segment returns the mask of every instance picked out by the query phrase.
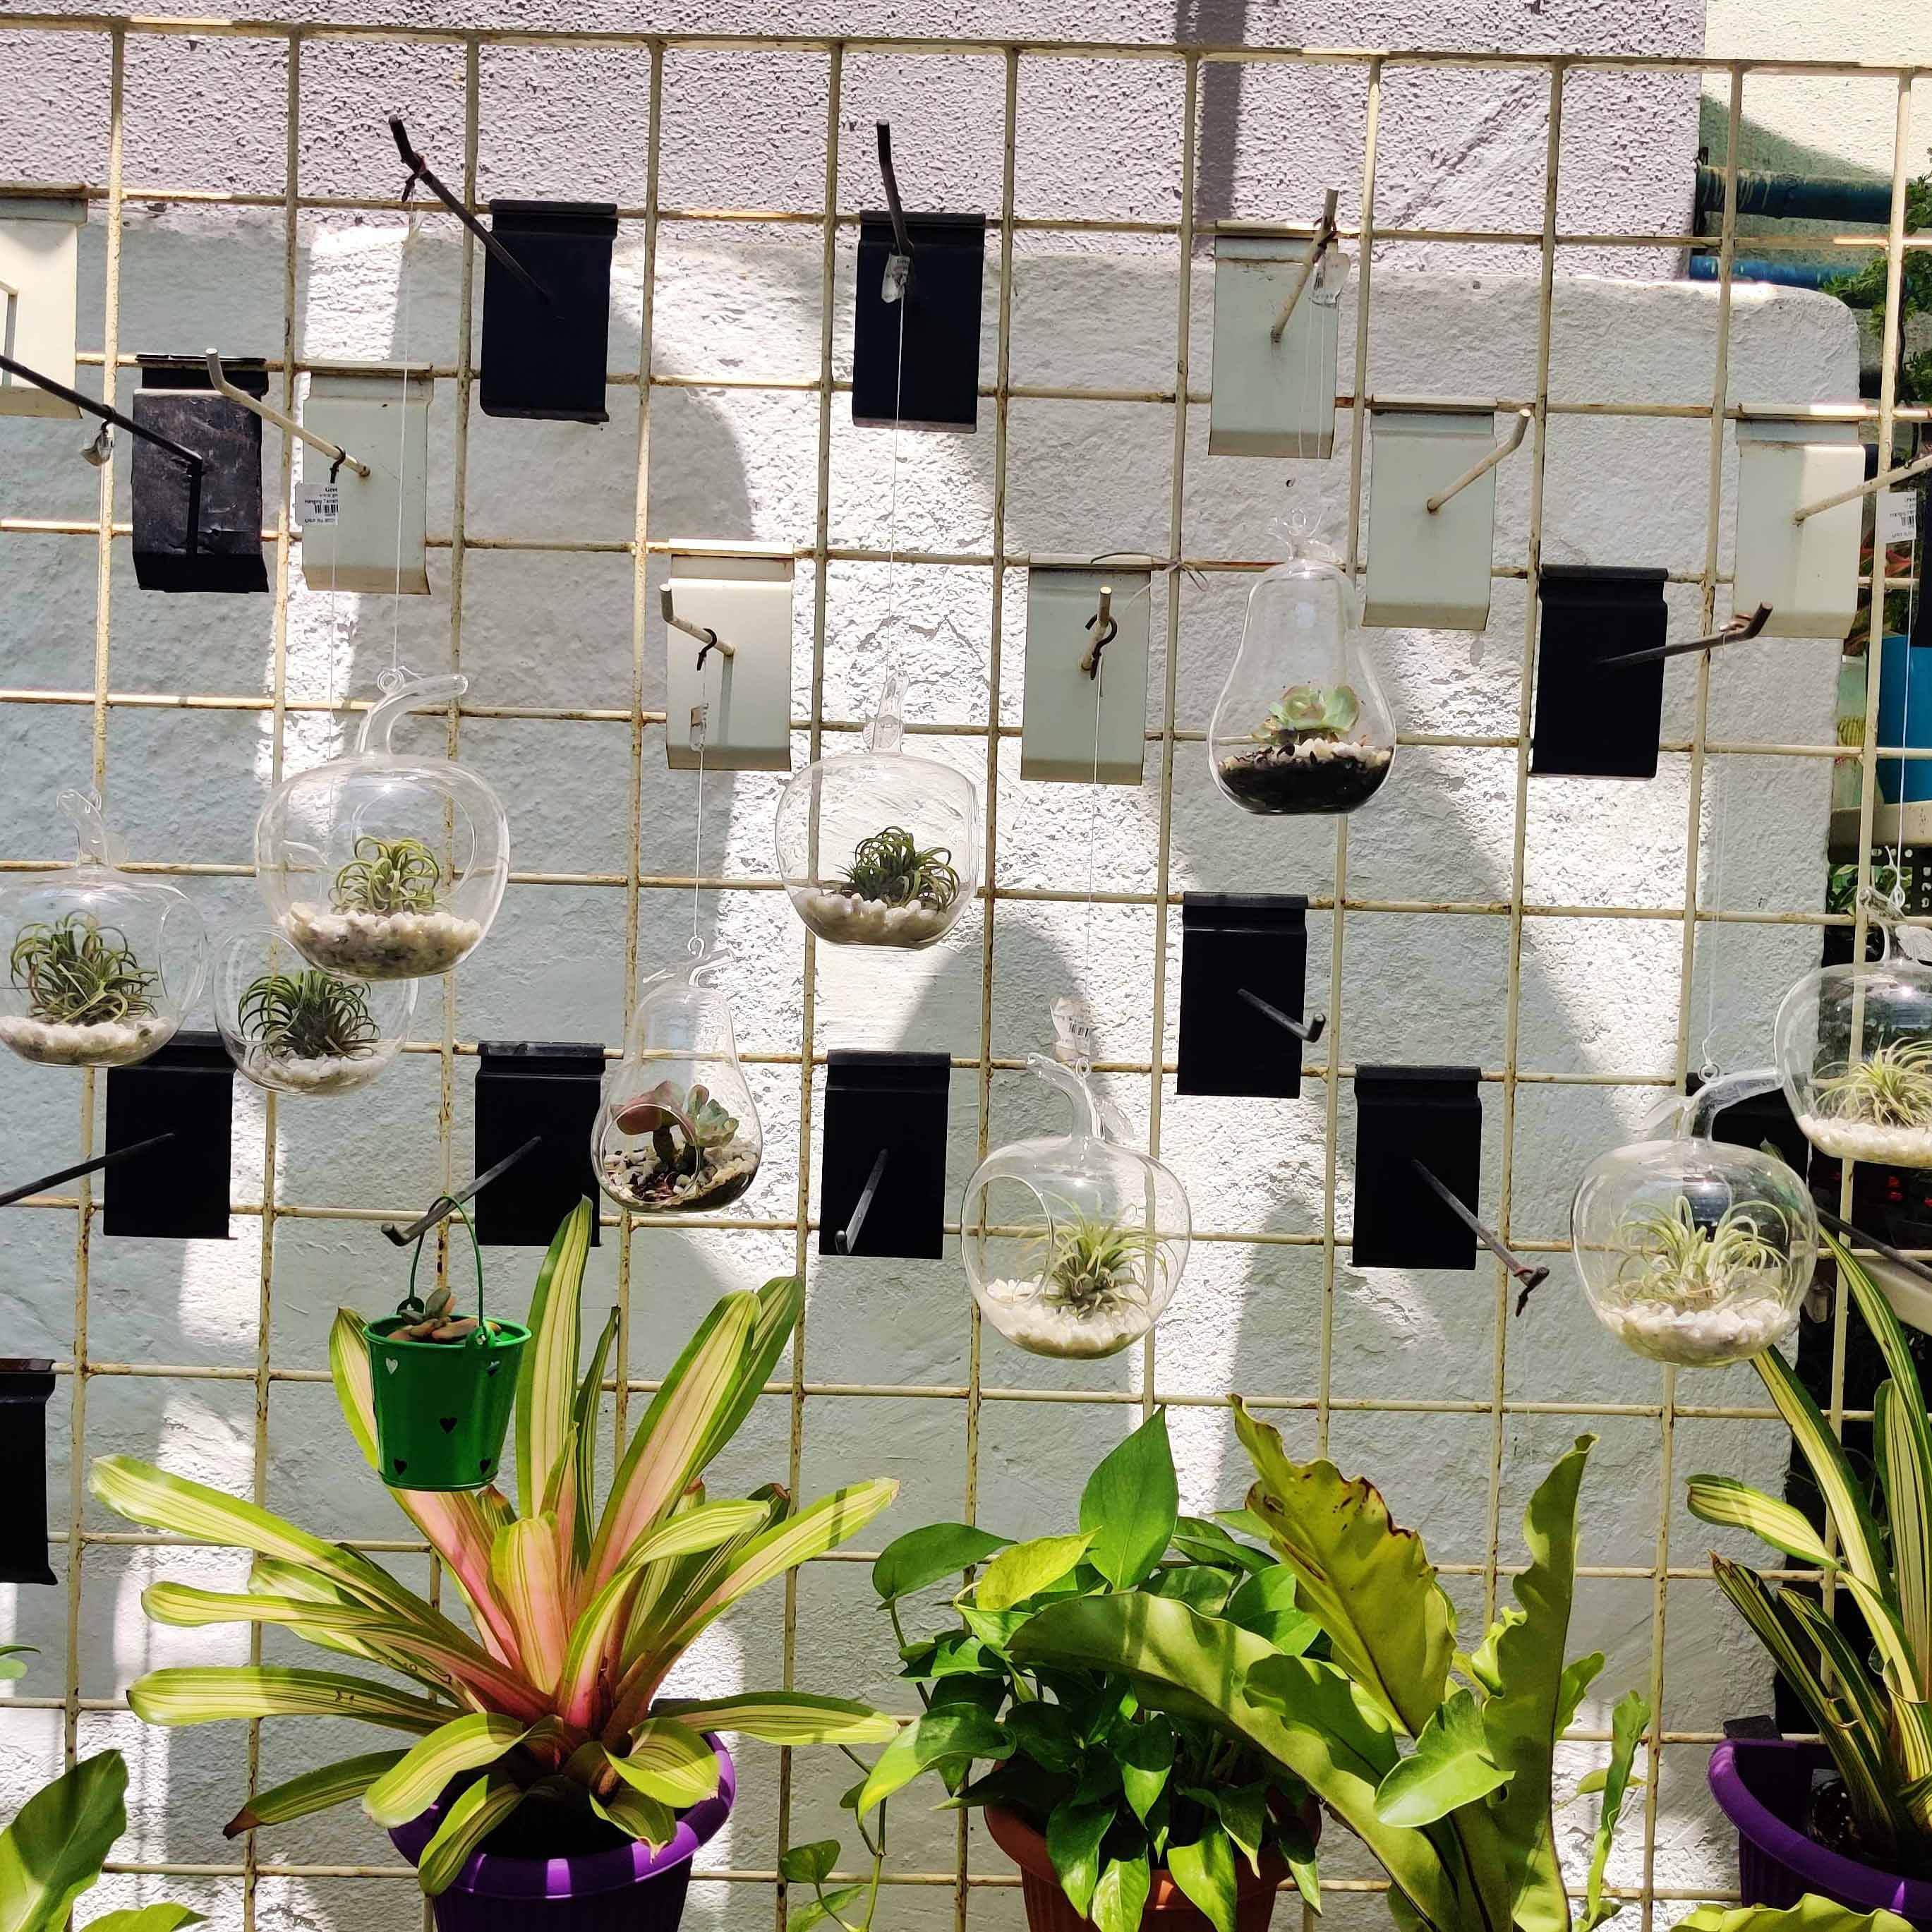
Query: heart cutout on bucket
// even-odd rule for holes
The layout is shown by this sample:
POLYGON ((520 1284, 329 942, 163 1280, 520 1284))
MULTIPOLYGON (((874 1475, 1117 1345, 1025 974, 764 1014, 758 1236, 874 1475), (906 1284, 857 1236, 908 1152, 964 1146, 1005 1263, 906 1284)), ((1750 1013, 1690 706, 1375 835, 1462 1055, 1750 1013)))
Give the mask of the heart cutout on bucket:
POLYGON ((400 1365, 398 1359, 392 1356, 385 1359, 385 1367, 387 1372, 392 1375, 396 1372, 400 1365))
POLYGON ((489 1376, 494 1376, 502 1365, 500 1359, 493 1358, 486 1364, 486 1374, 489 1376))
POLYGON ((458 1418, 455 1417, 446 1417, 440 1419, 441 1426, 446 1433, 452 1433, 458 1425, 458 1418))
POLYGON ((393 1466, 397 1473, 400 1474, 406 1471, 407 1466, 406 1460, 400 1458, 392 1458, 393 1466))

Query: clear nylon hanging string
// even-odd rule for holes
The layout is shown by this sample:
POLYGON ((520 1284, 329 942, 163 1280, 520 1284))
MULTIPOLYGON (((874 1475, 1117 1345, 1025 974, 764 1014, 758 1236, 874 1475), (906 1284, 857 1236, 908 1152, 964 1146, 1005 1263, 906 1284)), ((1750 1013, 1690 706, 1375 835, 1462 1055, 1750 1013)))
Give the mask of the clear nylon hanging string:
POLYGON ((399 627, 401 604, 402 544, 404 508, 404 479, 407 428, 411 256, 417 230, 417 214, 412 209, 406 218, 399 266, 399 356, 401 387, 396 478, 395 572, 392 606, 392 656, 389 669, 378 679, 378 687, 386 694, 398 688, 406 679, 400 660, 399 627))

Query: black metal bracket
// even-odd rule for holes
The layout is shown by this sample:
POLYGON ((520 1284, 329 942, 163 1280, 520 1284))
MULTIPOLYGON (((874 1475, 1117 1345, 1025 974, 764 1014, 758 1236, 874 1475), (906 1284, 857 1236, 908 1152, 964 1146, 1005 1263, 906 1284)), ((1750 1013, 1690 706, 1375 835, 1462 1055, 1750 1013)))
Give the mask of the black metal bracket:
POLYGON ((1306 1044, 1318 1042, 1326 1029, 1327 1015, 1316 1012, 1306 1022, 1300 1022, 1255 993, 1244 986, 1237 989, 1239 997, 1270 1021, 1306 1044))
POLYGON ((1904 1269, 1920 1280, 1932 1283, 1932 1267, 1821 1208, 1816 1210, 1819 1220, 1844 1240, 1871 1249, 1889 1262, 1904 1269))
POLYGON ((382 1232, 390 1241, 398 1246, 407 1246, 418 1240, 482 1190, 520 1162, 542 1144, 542 1136, 534 1136, 454 1194, 439 1196, 422 1216, 405 1228, 399 1228, 393 1223, 382 1223, 382 1232))
POLYGON ((60 1183, 94 1172, 175 1139, 173 1132, 154 1136, 66 1168, 0 1193, 0 1208, 31 1197, 60 1183))
POLYGON ((884 1176, 890 1154, 890 1148, 881 1148, 844 1227, 835 1235, 835 1244, 839 1254, 848 1256, 853 1253, 860 1236, 862 1226, 884 1176))
POLYGON ((890 122, 882 120, 876 123, 877 146, 880 170, 894 236, 893 256, 887 265, 884 298, 889 302, 899 299, 910 274, 914 248, 904 213, 892 160, 890 122))
POLYGON ((1677 656, 1708 651, 1729 643, 1744 640, 1758 636, 1772 614, 1772 606, 1761 604, 1748 616, 1735 616, 1719 631, 1698 638, 1600 660, 1598 669, 1632 667, 1664 661, 1677 656))
POLYGON ((501 241, 484 226, 470 208, 440 179, 410 143, 403 122, 398 116, 390 116, 388 124, 400 158, 410 172, 401 197, 406 202, 416 182, 420 180, 497 262, 547 304, 554 304, 550 292, 536 279, 501 241))
MULTIPOLYGON (((1507 1268, 1520 1283, 1523 1298, 1546 1280, 1550 1272, 1548 1267, 1528 1264, 1516 1255, 1464 1204, 1420 1160, 1412 1158, 1411 1167, 1441 1201, 1507 1268)), ((1519 1298, 1518 1312, 1521 1310, 1522 1300, 1519 1298)))

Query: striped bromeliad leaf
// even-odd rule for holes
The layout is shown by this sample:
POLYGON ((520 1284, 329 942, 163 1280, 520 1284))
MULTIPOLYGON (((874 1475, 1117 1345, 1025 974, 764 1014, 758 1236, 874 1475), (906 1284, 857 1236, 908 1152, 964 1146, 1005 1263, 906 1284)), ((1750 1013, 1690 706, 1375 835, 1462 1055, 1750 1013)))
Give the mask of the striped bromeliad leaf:
MULTIPOLYGON (((170 1580, 152 1586, 143 1602, 158 1622, 278 1624, 305 1641, 406 1680, 408 1688, 359 1675, 266 1666, 160 1670, 129 1693, 138 1715, 167 1726, 291 1714, 345 1716, 416 1735, 412 1748, 344 1760, 261 1793, 230 1822, 230 1834, 358 1798, 380 1822, 401 1823, 461 1780, 418 1864, 424 1890, 438 1893, 536 1784, 657 1846, 674 1833, 677 1812, 716 1791, 719 1766, 700 1727, 709 1722, 782 1743, 885 1742, 896 1727, 863 1704, 755 1690, 683 1711, 652 1709, 654 1692, 677 1655, 732 1603, 853 1536, 892 1498, 892 1483, 860 1483, 798 1510, 776 1485, 742 1500, 708 1500, 701 1478, 765 1386, 802 1308, 802 1285, 788 1277, 720 1300, 678 1359, 626 1449, 600 1518, 590 1522, 602 1382, 616 1336, 615 1315, 602 1327, 580 1375, 581 1292, 592 1209, 586 1202, 567 1220, 542 1264, 517 1397, 520 1508, 500 1491, 390 1492, 446 1565, 472 1612, 475 1637, 362 1552, 316 1538, 256 1505, 124 1457, 102 1458, 89 1475, 94 1494, 132 1520, 206 1545, 254 1551, 248 1590, 224 1593, 170 1580)), ((350 1437, 372 1463, 377 1442, 367 1331, 362 1318, 344 1310, 330 1334, 331 1376, 350 1437)))

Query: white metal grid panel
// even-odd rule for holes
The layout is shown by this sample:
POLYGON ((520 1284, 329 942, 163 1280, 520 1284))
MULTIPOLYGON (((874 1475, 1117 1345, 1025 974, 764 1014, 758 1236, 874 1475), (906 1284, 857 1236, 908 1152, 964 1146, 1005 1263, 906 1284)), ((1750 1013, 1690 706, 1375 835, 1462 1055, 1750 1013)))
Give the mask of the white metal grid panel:
MULTIPOLYGON (((1712 730, 1713 683, 1723 668, 1700 660, 1684 728, 1667 724, 1666 751, 1689 777, 1681 898, 1606 892, 1600 903, 1541 898, 1527 779, 1537 588, 1554 426, 1568 417, 1675 422, 1708 439, 1702 558, 1672 556, 1676 628, 1710 629, 1722 578, 1720 506, 1724 500, 1733 220, 1723 236, 1713 380, 1708 402, 1618 401, 1607 396, 1552 395, 1552 316, 1566 252, 1588 260, 1617 251, 1681 248, 1689 238, 1568 232, 1558 222, 1566 91, 1624 68, 1694 74, 1713 67, 1728 82, 1729 155, 1736 155, 1749 64, 1562 56, 1319 52, 1138 46, 468 33, 338 24, 308 26, 0 16, 0 30, 70 35, 76 69, 105 55, 106 140, 90 191, 105 215, 98 350, 82 355, 111 400, 131 359, 128 317, 139 290, 123 286, 128 204, 136 200, 188 220, 224 220, 221 210, 280 210, 279 350, 272 399, 290 409, 305 357, 301 284, 320 272, 310 251, 316 216, 333 212, 388 219, 400 208, 343 158, 344 128, 361 113, 356 58, 374 43, 420 62, 422 82, 463 140, 460 183, 474 201, 494 47, 541 45, 552 58, 593 62, 632 93, 644 126, 644 194, 621 213, 641 245, 634 285, 620 276, 612 428, 636 438, 631 512, 616 516, 558 475, 566 444, 552 425, 494 425, 472 417, 476 255, 461 250, 447 301, 422 296, 398 351, 436 362, 448 506, 446 592, 402 618, 405 656, 482 672, 480 700, 504 680, 503 640, 490 634, 490 572, 510 564, 628 574, 631 612, 628 679, 612 676, 609 644, 560 653, 589 700, 568 702, 541 675, 524 683, 540 701, 466 704, 448 719, 452 752, 482 744, 493 756, 603 760, 612 777, 612 824, 518 826, 512 898, 543 896, 550 952, 506 931, 492 938, 519 998, 489 990, 489 962, 418 1007, 420 1035, 392 1078, 397 1096, 434 1114, 434 1148, 363 1150, 362 1185, 310 1199, 304 1179, 339 1150, 354 1104, 316 1112, 262 1106, 260 1154, 238 1153, 237 1211, 259 1286, 254 1332, 241 1358, 184 1346, 176 1362, 127 1346, 110 1251, 97 1245, 92 1194, 83 1182, 74 1193, 38 1202, 38 1224, 70 1237, 71 1322, 54 1345, 65 1398, 55 1416, 67 1439, 62 1657, 47 1656, 11 1702, 10 1726, 35 1710, 58 1713, 65 1752, 122 1742, 134 1756, 138 1809, 145 1768, 153 1789, 180 1763, 210 1766, 222 1815, 239 1801, 243 1774, 285 1775, 302 1746, 284 1726, 145 1739, 125 1714, 124 1686, 142 1660, 117 1657, 100 1680, 85 1669, 84 1608, 106 1592, 132 1588, 158 1540, 104 1520, 84 1496, 85 1462, 104 1437, 123 1447, 130 1430, 165 1462, 179 1454, 200 1474, 208 1454, 273 1505, 284 1472, 334 1426, 320 1345, 326 1302, 310 1290, 334 1269, 331 1286, 366 1308, 383 1300, 392 1286, 367 1280, 372 1228, 464 1168, 475 1039, 489 1032, 539 1034, 546 959, 622 905, 625 985, 650 969, 688 914, 694 886, 710 921, 746 908, 737 928, 771 975, 795 986, 801 1024, 789 1046, 767 1039, 748 1052, 769 1131, 791 1116, 790 1147, 776 1149, 752 1205, 760 1210, 707 1219, 694 1236, 633 1220, 610 1244, 608 1265, 623 1312, 614 1426, 706 1298, 669 1298, 653 1292, 668 1244, 689 1242, 700 1283, 718 1273, 806 1272, 833 1342, 811 1349, 808 1319, 784 1376, 747 1430, 747 1480, 771 1474, 775 1456, 796 1490, 871 1467, 850 1406, 880 1405, 889 1414, 939 1409, 953 1419, 950 1492, 910 1492, 892 1525, 955 1511, 973 1514, 988 1490, 998 1521, 1031 1505, 1037 1530, 1058 1520, 1122 1412, 1172 1402, 1207 1424, 1228 1386, 1278 1412, 1304 1447, 1328 1447, 1348 1466, 1382 1473, 1378 1434, 1408 1423, 1439 1428, 1448 1502, 1394 1498, 1399 1517, 1428 1513, 1432 1545, 1468 1612, 1487 1614, 1517 1555, 1515 1518, 1528 1480, 1571 1430, 1640 1432, 1648 1445, 1636 1497, 1616 1504, 1654 1517, 1650 1556, 1586 1568, 1591 1616, 1635 1622, 1656 1713, 1635 1850, 1620 1862, 1623 1891, 1667 1923, 1685 1898, 1725 1896, 1729 1875, 1717 1861, 1694 1886, 1660 1885, 1656 1879, 1660 1804, 1679 1800, 1701 1773, 1709 1724, 1675 1722, 1668 1611, 1678 1592, 1708 1588, 1700 1541, 1684 1547, 1678 1494, 1688 1436, 1700 1460, 1730 1467, 1726 1452, 1756 1424, 1762 1445, 1768 1412, 1752 1379, 1690 1384, 1684 1400, 1672 1372, 1641 1400, 1611 1400, 1580 1391, 1506 1319, 1511 1283, 1501 1271, 1478 1274, 1468 1302, 1492 1337, 1486 1388, 1398 1389, 1370 1359, 1338 1306, 1336 1264, 1346 1240, 1352 1007, 1372 982, 1364 974, 1358 924, 1386 933, 1398 920, 1425 921, 1429 946, 1457 948, 1450 928, 1502 922, 1500 1052, 1484 1052, 1488 1200, 1501 1232, 1531 1252, 1559 1251, 1563 1230, 1554 1214, 1525 1224, 1511 1215, 1526 1139, 1541 1130, 1532 1102, 1566 1088, 1662 1089, 1676 1085, 1700 1048, 1694 969, 1702 935, 1793 929, 1814 939, 1829 917, 1802 903, 1729 906, 1705 875, 1706 776, 1712 759, 1816 774, 1838 748, 1826 742, 1726 739, 1712 730), (1532 354, 1522 394, 1497 396, 1498 408, 1528 407, 1527 548, 1495 574, 1520 600, 1522 647, 1513 731, 1410 731, 1410 758, 1474 752, 1511 760, 1505 892, 1457 897, 1357 894, 1350 887, 1350 826, 1338 820, 1333 836, 1331 890, 1311 894, 1312 931, 1327 916, 1330 1021, 1298 1120, 1321 1207, 1314 1223, 1203 1224, 1199 1252, 1238 1252, 1253 1266, 1263 1290, 1306 1288, 1313 1330, 1297 1360, 1177 1359, 1154 1338, 1108 1384, 1002 1354, 983 1359, 976 1318, 958 1373, 842 1378, 855 1316, 892 1330, 896 1314, 866 1298, 902 1286, 860 1264, 821 1270, 812 1240, 815 1132, 824 1048, 850 1037, 854 1006, 823 1012, 814 943, 789 924, 776 882, 734 839, 731 860, 698 880, 676 868, 675 837, 646 818, 646 764, 661 760, 663 715, 649 705, 659 634, 646 586, 653 560, 700 530, 707 507, 677 500, 651 465, 651 416, 694 392, 768 398, 804 411, 814 473, 801 481, 796 523, 801 586, 810 583, 808 671, 794 722, 800 760, 853 740, 877 662, 862 651, 856 669, 828 653, 828 610, 850 597, 878 620, 884 530, 860 512, 860 499, 878 476, 854 455, 842 420, 842 266, 849 286, 853 209, 874 197, 848 135, 854 77, 884 63, 945 62, 950 70, 978 70, 1000 106, 997 206, 988 216, 998 239, 989 362, 991 405, 970 461, 984 466, 989 508, 982 535, 922 545, 916 508, 899 528, 901 571, 957 572, 985 600, 984 696, 948 701, 912 728, 938 754, 962 758, 984 786, 986 882, 968 1005, 957 986, 933 994, 934 1023, 964 1028, 955 1082, 956 1184, 970 1150, 1005 1136, 1028 1103, 1010 1096, 1060 953, 1076 962, 1097 933, 1102 951, 1132 954, 1129 983, 1144 989, 1110 1030, 1112 1076, 1144 1092, 1158 1150, 1164 1102, 1172 1100, 1176 792, 1203 785, 1179 766, 1202 734, 1184 721, 1204 708, 1187 696, 1211 674, 1184 661, 1190 592, 1178 572, 1156 580, 1162 607, 1160 684, 1150 709, 1148 850, 1123 850, 1139 836, 1139 821, 1102 833, 1116 871, 1090 896, 1077 867, 1054 884, 1003 877, 998 842, 1015 827, 1016 697, 1011 650, 1001 649, 1016 565, 1006 543, 1010 484, 1018 487, 1013 409, 1136 404, 1168 418, 1154 459, 1165 484, 1166 555, 1198 567, 1208 585, 1201 609, 1238 592, 1261 565, 1214 551, 1190 519, 1190 475, 1206 383, 1190 359, 1204 357, 1203 230, 1195 219, 1199 92, 1204 70, 1222 60, 1330 69, 1337 87, 1360 88, 1363 137, 1354 218, 1344 225, 1360 290, 1352 343, 1345 339, 1348 545, 1355 561, 1365 484, 1364 423, 1377 271, 1406 244, 1514 249, 1537 271, 1532 354), (1419 69, 1501 70, 1526 87, 1546 90, 1546 152, 1538 222, 1512 232, 1378 225, 1376 180, 1385 90, 1419 69), (1023 212, 1019 104, 1023 76, 1037 63, 1159 62, 1172 76, 1179 159, 1174 218, 1023 212), (1106 388, 1012 380, 1016 245, 1023 238, 1101 252, 1117 241, 1154 249, 1173 278, 1172 375, 1106 388), (661 200, 661 170, 700 130, 676 99, 675 70, 695 80, 707 56, 755 54, 810 64, 821 77, 823 184, 815 206, 730 208, 661 200), (654 316, 659 302, 678 299, 676 266, 660 262, 668 236, 805 241, 816 252, 817 367, 784 376, 661 368, 654 354, 654 316), (130 50, 192 34, 246 40, 286 100, 279 179, 271 151, 254 130, 247 186, 219 188, 126 179, 130 137, 139 138, 130 50), (1574 921, 1596 944, 1633 946, 1637 934, 1666 934, 1679 956, 1672 1063, 1609 1070, 1522 1044, 1527 921, 1574 921), (524 438, 551 490, 480 506, 472 497, 472 440, 524 438), (171 1432, 166 1392, 189 1383, 218 1385, 231 1399, 230 1440, 212 1450, 171 1432), (1058 1418, 1062 1466, 1046 1466, 1035 1437, 1024 1453, 1005 1454, 1004 1418, 1020 1404, 1058 1418), (331 146, 307 147, 306 76, 319 70, 331 146), (1071 920, 1046 967, 1034 931, 1012 923, 1036 914, 1071 920), (115 1415, 118 1391, 146 1384, 155 1392, 130 1414, 115 1415), (278 1263, 302 1284, 278 1300, 278 1263)), ((60 741, 88 758, 112 804, 118 734, 162 727, 182 758, 220 758, 250 741, 220 734, 233 718, 266 727, 256 781, 273 782, 286 755, 322 756, 326 721, 344 709, 332 658, 325 688, 291 676, 291 449, 279 446, 268 674, 260 688, 194 675, 202 659, 173 654, 182 676, 153 682, 148 627, 167 635, 171 617, 112 596, 118 579, 124 593, 124 482, 116 463, 100 472, 97 502, 0 504, 0 532, 37 568, 56 539, 94 538, 92 676, 70 687, 0 690, 0 700, 79 726, 60 741)), ((124 1861, 119 1869, 140 1876, 148 1893, 170 1880, 203 1885, 252 1929, 259 1912, 272 1920, 327 1917, 339 1895, 357 1923, 406 1922, 415 1906, 401 1866, 376 1863, 353 1830, 336 1862, 299 1856, 298 1833, 222 1856, 124 1861)), ((706 1884, 726 1888, 722 1923, 782 1911, 772 1858, 787 1840, 835 1829, 839 1769, 785 1756, 748 1775, 729 1864, 712 1866, 706 1884)), ((844 1688, 848 1672, 881 1680, 882 1634, 854 1616, 849 1652, 799 1643, 800 1628, 826 1632, 826 1604, 856 1611, 865 1597, 859 1554, 807 1571, 788 1583, 776 1628, 746 1636, 746 1675, 795 1672, 800 1683, 844 1688)), ((1011 1870, 962 1828, 956 1858, 896 1856, 896 1919, 1016 1924, 1011 1870)), ((250 896, 242 848, 220 826, 184 853, 148 848, 136 858, 146 868, 206 880, 239 910, 250 896)), ((1912 70, 1778 63, 1779 70, 1856 73, 1896 94, 1893 212, 1888 242, 1894 316, 1904 235, 1904 185, 1911 156, 1912 70)), ((344 1521, 309 1523, 421 1570, 421 1546, 397 1537, 379 1498, 344 1496, 344 1521)), ((1372 1870, 1331 1842, 1330 1922, 1378 1922, 1372 1870)), ((1884 392, 1874 412, 1882 448, 1896 420, 1888 322, 1884 392)), ((96 1083, 82 1076, 79 1140, 85 1153, 98 1131, 96 1083)), ((498 1256, 496 1292, 517 1291, 531 1258, 498 1256)), ((746 783, 737 822, 755 820, 771 795, 763 782, 746 783)), ((1873 677, 1864 756, 1869 827, 1877 680, 1873 677)), ((0 870, 20 871, 58 862, 48 850, 0 858, 0 870)), ((947 1846, 902 1819, 897 1836, 922 1852, 947 1846)), ((950 1283, 964 1327, 966 1300, 950 1257, 930 1279, 950 1283)), ((568 193, 567 161, 556 178, 518 191, 568 193)), ((1793 881, 1792 898, 1813 899, 1815 875, 1793 881)), ((244 606, 237 621, 260 628, 262 606, 244 606)), ((902 1334, 904 1364, 930 1360, 902 1334)), ((1838 1314, 1836 1359, 1842 1377, 1844 1314, 1838 1314)), ((1374 829, 1365 820, 1357 839, 1366 854, 1374 829)))

